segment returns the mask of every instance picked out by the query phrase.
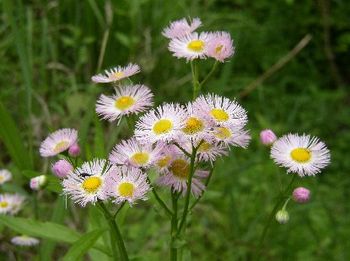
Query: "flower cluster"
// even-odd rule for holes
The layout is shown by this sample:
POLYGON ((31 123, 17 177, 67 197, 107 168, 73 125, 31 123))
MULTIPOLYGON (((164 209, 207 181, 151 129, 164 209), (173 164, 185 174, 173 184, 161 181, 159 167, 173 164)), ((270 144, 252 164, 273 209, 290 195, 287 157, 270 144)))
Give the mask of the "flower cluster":
POLYGON ((189 22, 185 19, 172 22, 168 27, 164 29, 163 34, 166 37, 170 39, 169 45, 169 49, 176 58, 184 58, 188 61, 191 61, 195 59, 206 59, 208 56, 220 62, 223 62, 234 54, 233 40, 228 32, 221 31, 213 32, 203 32, 199 33, 194 31, 201 25, 201 21, 199 18, 195 18, 189 22))

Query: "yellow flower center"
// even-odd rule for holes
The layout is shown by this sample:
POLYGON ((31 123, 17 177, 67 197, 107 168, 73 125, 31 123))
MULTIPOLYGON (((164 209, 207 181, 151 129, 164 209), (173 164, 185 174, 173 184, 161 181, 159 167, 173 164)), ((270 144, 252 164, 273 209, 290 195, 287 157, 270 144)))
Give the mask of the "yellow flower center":
POLYGON ((199 119, 194 117, 190 117, 186 122, 185 126, 182 130, 184 133, 189 134, 194 134, 202 130, 203 130, 204 126, 202 121, 199 119))
POLYGON ((228 128, 224 127, 219 127, 215 129, 217 130, 216 131, 214 135, 218 138, 221 139, 226 139, 232 136, 232 133, 228 128))
POLYGON ((65 150, 68 147, 69 143, 68 141, 62 141, 58 142, 55 146, 53 150, 56 153, 58 153, 65 150))
POLYGON ((229 115, 223 110, 221 109, 215 108, 211 110, 210 113, 217 121, 227 121, 229 119, 229 115))
POLYGON ((199 152, 206 152, 210 150, 212 146, 211 144, 205 141, 199 146, 198 151, 199 152))
POLYGON ((187 47, 192 51, 196 52, 200 52, 203 51, 205 45, 204 41, 200 40, 192 40, 192 41, 188 43, 187 47))
POLYGON ((146 152, 137 152, 139 153, 135 153, 131 158, 131 161, 138 165, 144 165, 148 163, 149 159, 149 154, 146 152))
POLYGON ((171 157, 169 156, 164 156, 164 157, 159 160, 158 160, 156 164, 161 168, 166 167, 169 163, 171 159, 171 157))
POLYGON ((5 208, 9 205, 8 202, 4 201, 3 201, 1 202, 0 203, 0 208, 5 208))
POLYGON ((116 99, 115 103, 115 107, 120 110, 123 111, 130 108, 131 106, 135 104, 135 99, 133 97, 129 96, 123 96, 116 99))
POLYGON ((82 185, 83 189, 89 193, 94 193, 98 190, 102 183, 101 178, 97 177, 90 177, 86 179, 85 179, 82 185))
POLYGON ((123 197, 132 197, 134 192, 134 188, 135 189, 133 184, 128 182, 123 182, 125 183, 121 183, 118 187, 119 194, 123 197))
POLYGON ((113 76, 118 79, 122 78, 123 76, 124 78, 124 72, 115 72, 113 76))
POLYGON ((311 157, 311 153, 308 149, 302 148, 295 148, 297 149, 293 149, 290 154, 293 160, 294 160, 300 163, 304 163, 309 161, 311 157))
POLYGON ((162 119, 160 120, 154 124, 153 129, 154 133, 157 135, 159 135, 167 133, 172 130, 173 125, 171 121, 167 119, 162 119))
POLYGON ((215 53, 218 54, 222 51, 223 47, 223 45, 218 45, 215 49, 215 53))
POLYGON ((182 159, 178 159, 174 160, 169 168, 173 175, 181 179, 185 179, 186 180, 189 174, 189 170, 190 171, 188 162, 182 159))
POLYGON ((0 176, 0 181, 1 183, 4 179, 4 177, 2 176, 0 176))

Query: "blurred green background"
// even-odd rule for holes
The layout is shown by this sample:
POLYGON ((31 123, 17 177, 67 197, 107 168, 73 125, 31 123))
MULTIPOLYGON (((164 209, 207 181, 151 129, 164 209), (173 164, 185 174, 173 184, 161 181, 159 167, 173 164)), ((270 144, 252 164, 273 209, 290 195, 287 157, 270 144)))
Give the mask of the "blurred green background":
MULTIPOLYGON (((312 201, 305 205, 289 204, 290 222, 281 226, 274 221, 263 248, 263 260, 350 260, 350 172, 350 127, 350 75, 350 2, 345 0, 296 1, 292 0, 270 1, 218 0, 194 1, 134 0, 112 1, 38 1, 2 0, 1 4, 0 43, 0 92, 1 106, 10 113, 19 129, 19 136, 4 138, 6 117, 1 114, 0 167, 11 168, 17 184, 5 187, 8 191, 22 190, 28 194, 27 181, 21 172, 33 167, 36 171, 49 173, 49 162, 43 162, 38 156, 38 146, 50 131, 64 127, 79 128, 81 142, 86 158, 105 155, 117 139, 125 137, 125 131, 116 132, 112 125, 99 121, 93 111, 97 95, 110 92, 109 86, 91 85, 90 77, 97 72, 99 65, 103 68, 134 62, 140 64, 143 72, 132 79, 150 86, 155 94, 156 105, 164 101, 185 102, 191 98, 191 79, 190 66, 183 61, 173 58, 167 48, 168 41, 160 33, 170 20, 199 16, 204 24, 199 30, 224 30, 230 32, 235 42, 236 52, 233 58, 219 68, 205 87, 204 92, 214 92, 231 98, 236 97, 248 111, 250 128, 253 139, 248 149, 232 149, 229 156, 220 161, 208 190, 191 217, 192 228, 188 231, 192 260, 251 260, 255 259, 259 238, 268 215, 281 188, 286 186, 290 178, 282 169, 278 169, 269 158, 269 150, 260 144, 258 138, 260 130, 271 127, 279 136, 289 132, 306 133, 320 137, 330 147, 333 162, 321 175, 299 179, 298 184, 312 189, 312 201), (305 47, 264 81, 256 84, 256 88, 243 97, 242 92, 295 47, 307 35, 313 36, 305 47), (11 150, 11 146, 25 149, 20 156, 11 150)), ((135 260, 168 260, 167 249, 169 225, 152 199, 125 212, 125 221, 122 230, 125 235, 127 247, 135 260)), ((83 231, 85 222, 83 210, 59 208, 63 212, 55 217, 57 221, 83 231)), ((49 221, 56 195, 46 191, 39 195, 40 219, 49 221)), ((42 257, 53 255, 55 261, 68 249, 61 243, 55 249, 52 243, 49 253, 37 248, 25 254, 30 261, 38 251, 42 257)), ((11 257, 8 249, 15 249, 1 242, 0 251, 4 251, 0 261, 11 257)), ((200 62, 202 77, 209 71, 212 61, 200 62)), ((32 216, 29 206, 22 216, 32 216)), ((186 251, 185 255, 188 260, 191 255, 186 251)), ((1 236, 0 241, 5 242, 5 236, 1 236)))

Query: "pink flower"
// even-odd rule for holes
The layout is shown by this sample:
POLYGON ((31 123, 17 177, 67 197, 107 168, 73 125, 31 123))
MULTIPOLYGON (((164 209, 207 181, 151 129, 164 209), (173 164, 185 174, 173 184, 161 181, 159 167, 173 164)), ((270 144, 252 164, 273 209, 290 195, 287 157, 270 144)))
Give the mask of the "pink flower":
POLYGON ((55 175, 60 178, 65 178, 69 173, 73 171, 73 166, 67 161, 63 159, 56 162, 52 165, 52 170, 55 175))
POLYGON ((68 152, 70 156, 75 157, 79 156, 80 154, 80 146, 76 143, 74 144, 70 147, 69 146, 68 152))
POLYGON ((195 31, 201 24, 201 20, 198 18, 194 18, 190 23, 184 18, 173 22, 172 21, 170 25, 163 30, 162 34, 166 37, 171 39, 185 36, 195 31))
POLYGON ((118 66, 104 71, 104 73, 99 74, 92 77, 91 80, 96 83, 106 83, 115 82, 125 78, 127 78, 131 76, 140 72, 140 67, 136 64, 129 63, 126 67, 118 66))
POLYGON ((299 187, 295 189, 294 188, 293 195, 293 199, 298 203, 305 203, 309 201, 310 197, 310 190, 307 189, 303 187, 299 187))
POLYGON ((266 129, 260 132, 260 140, 262 144, 269 146, 273 144, 277 139, 277 137, 273 131, 269 129, 266 129))
POLYGON ((47 177, 45 175, 42 175, 35 177, 30 180, 30 184, 29 185, 32 190, 37 190, 41 189, 45 185, 47 181, 47 177))
POLYGON ((221 62, 223 62, 234 54, 234 51, 233 42, 229 33, 225 32, 215 32, 210 35, 210 39, 207 45, 207 56, 212 57, 221 62))

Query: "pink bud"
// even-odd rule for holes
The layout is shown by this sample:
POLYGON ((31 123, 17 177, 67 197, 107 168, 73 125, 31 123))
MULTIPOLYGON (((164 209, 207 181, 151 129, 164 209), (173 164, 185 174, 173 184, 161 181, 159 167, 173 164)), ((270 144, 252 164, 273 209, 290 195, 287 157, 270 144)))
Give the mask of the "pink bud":
POLYGON ((47 179, 45 175, 42 175, 35 177, 31 179, 29 185, 32 190, 38 190, 44 186, 45 186, 45 185, 47 181, 47 179))
POLYGON ((69 155, 74 157, 79 156, 80 152, 80 148, 78 144, 76 143, 73 144, 73 145, 69 147, 68 151, 69 155))
POLYGON ((269 146, 273 144, 276 141, 277 137, 272 130, 268 129, 266 129, 260 132, 260 140, 262 144, 269 146))
POLYGON ((55 175, 60 178, 65 178, 72 170, 73 172, 73 166, 67 161, 63 159, 56 162, 52 165, 52 170, 55 175))
POLYGON ((310 194, 311 194, 309 190, 303 187, 299 187, 295 189, 294 189, 293 193, 293 197, 294 201, 298 202, 299 203, 304 203, 308 202, 310 198, 310 194))

